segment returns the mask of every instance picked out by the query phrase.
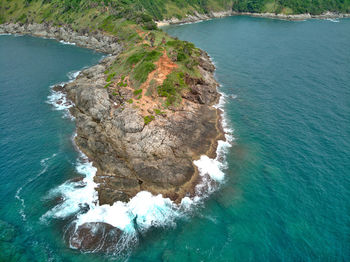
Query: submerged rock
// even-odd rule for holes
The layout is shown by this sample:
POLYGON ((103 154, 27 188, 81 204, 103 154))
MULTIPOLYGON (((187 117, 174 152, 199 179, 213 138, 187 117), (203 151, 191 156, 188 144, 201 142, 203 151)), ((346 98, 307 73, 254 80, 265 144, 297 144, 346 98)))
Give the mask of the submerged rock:
POLYGON ((122 231, 108 224, 104 223, 86 223, 76 228, 74 224, 72 224, 68 231, 68 241, 71 248, 78 249, 84 252, 103 252, 114 251, 117 246, 122 234, 122 231))

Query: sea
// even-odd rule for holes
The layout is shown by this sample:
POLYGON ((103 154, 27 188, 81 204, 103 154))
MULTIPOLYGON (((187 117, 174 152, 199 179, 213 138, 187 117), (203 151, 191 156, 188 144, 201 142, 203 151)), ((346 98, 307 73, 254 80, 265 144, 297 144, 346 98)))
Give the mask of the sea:
POLYGON ((220 85, 221 100, 217 107, 223 110, 226 143, 221 141, 217 160, 202 156, 196 163, 208 184, 198 189, 202 193, 193 199, 186 198, 179 206, 167 199, 142 192, 128 203, 117 203, 112 207, 99 206, 96 202, 93 179, 96 169, 74 145, 75 128, 74 121, 68 110, 72 105, 62 93, 53 90, 54 85, 71 81, 85 68, 96 64, 107 55, 54 40, 15 35, 0 35, 0 261, 70 261, 74 262, 133 261, 350 261, 350 19, 291 21, 237 16, 163 28, 168 34, 191 42, 208 53, 216 67, 216 78, 220 85), (83 220, 111 223, 125 231, 124 239, 107 253, 97 249, 91 252, 82 252, 70 246, 69 237, 71 226, 83 220), (140 220, 141 233, 135 234, 133 227, 135 216, 140 220), (215 180, 216 187, 210 187, 210 180, 215 180))

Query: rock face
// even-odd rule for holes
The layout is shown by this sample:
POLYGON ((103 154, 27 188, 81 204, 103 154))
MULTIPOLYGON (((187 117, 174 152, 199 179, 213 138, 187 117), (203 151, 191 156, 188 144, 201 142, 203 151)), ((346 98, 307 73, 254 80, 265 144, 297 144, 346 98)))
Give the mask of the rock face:
POLYGON ((174 200, 179 200, 185 195, 190 193, 196 183, 197 172, 193 164, 193 160, 197 159, 203 154, 214 156, 218 138, 222 138, 219 119, 220 112, 212 106, 219 100, 219 95, 216 89, 217 84, 213 77, 214 68, 211 63, 208 56, 203 52, 200 62, 200 69, 203 75, 203 79, 187 79, 190 89, 183 96, 183 103, 178 107, 168 111, 166 115, 156 115, 154 120, 146 125, 143 117, 134 105, 125 102, 128 98, 127 94, 123 99, 117 100, 105 88, 104 71, 115 57, 108 57, 99 64, 81 72, 77 79, 64 87, 68 97, 75 105, 71 112, 76 118, 77 133, 76 142, 80 149, 91 159, 98 170, 95 180, 99 185, 98 190, 100 204, 111 204, 118 200, 126 201, 144 189, 155 194, 161 193, 174 200))

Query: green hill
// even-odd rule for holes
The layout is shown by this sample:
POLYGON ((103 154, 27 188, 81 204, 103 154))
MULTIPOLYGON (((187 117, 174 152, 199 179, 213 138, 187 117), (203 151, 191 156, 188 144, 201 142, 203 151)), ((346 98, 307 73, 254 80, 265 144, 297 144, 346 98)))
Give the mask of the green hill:
MULTIPOLYGON (((77 20, 86 23, 80 16, 86 17, 87 14, 101 16, 106 14, 121 18, 125 18, 129 20, 149 20, 151 19, 160 20, 173 17, 181 18, 188 14, 199 13, 207 13, 213 11, 217 11, 232 10, 240 12, 267 12, 293 14, 307 13, 316 14, 320 14, 326 11, 347 13, 350 12, 350 0, 1 0, 0 22, 16 19, 21 21, 32 20, 58 21, 66 23, 71 23, 77 20)), ((93 20, 97 20, 93 16, 93 20)))

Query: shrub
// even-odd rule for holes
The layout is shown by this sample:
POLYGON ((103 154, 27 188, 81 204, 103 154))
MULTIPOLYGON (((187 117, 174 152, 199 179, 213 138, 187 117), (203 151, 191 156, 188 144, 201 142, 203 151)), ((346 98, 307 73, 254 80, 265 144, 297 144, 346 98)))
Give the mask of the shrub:
POLYGON ((109 76, 108 74, 106 81, 109 82, 113 79, 112 78, 116 75, 115 71, 113 74, 112 72, 109 76))
POLYGON ((175 71, 168 75, 163 84, 157 88, 158 94, 162 97, 166 97, 166 106, 168 106, 172 105, 178 100, 181 98, 181 90, 187 87, 187 86, 184 80, 184 73, 182 72, 177 72, 175 71))
POLYGON ((107 83, 104 87, 104 88, 108 88, 112 83, 113 82, 111 82, 107 83))
POLYGON ((146 116, 145 115, 144 120, 145 125, 149 124, 152 120, 154 120, 155 117, 152 115, 148 115, 150 116, 146 116))
POLYGON ((141 94, 142 93, 142 89, 138 89, 133 92, 133 93, 135 96, 141 94))

